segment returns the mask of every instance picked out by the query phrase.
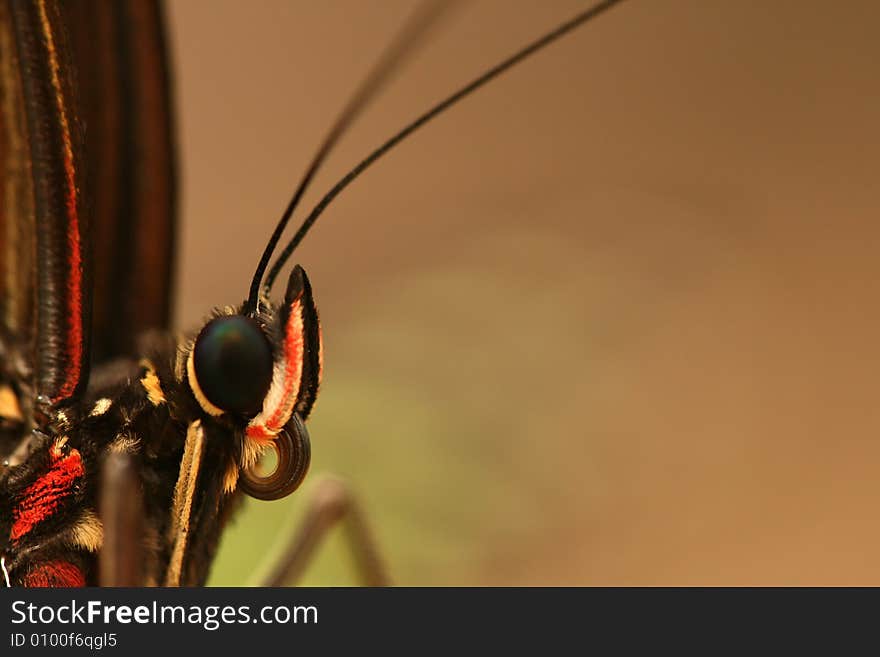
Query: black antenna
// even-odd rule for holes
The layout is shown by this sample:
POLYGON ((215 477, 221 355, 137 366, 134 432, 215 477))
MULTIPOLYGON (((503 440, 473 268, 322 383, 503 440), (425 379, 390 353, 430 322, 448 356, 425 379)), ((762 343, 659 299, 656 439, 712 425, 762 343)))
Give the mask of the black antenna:
POLYGON ((406 61, 408 52, 420 43, 421 37, 441 14, 443 10, 454 4, 449 0, 428 0, 422 4, 401 29, 346 105, 322 143, 306 171, 270 238, 265 248, 252 280, 248 298, 242 313, 251 316, 257 309, 261 283, 270 259, 291 216, 320 166, 340 137, 402 62, 406 61))
POLYGON ((269 292, 282 267, 330 202, 346 187, 372 164, 396 145, 426 123, 477 89, 537 51, 601 14, 624 0, 605 0, 582 12, 550 32, 541 37, 490 69, 456 92, 431 108, 389 139, 352 169, 325 195, 308 216, 279 256, 269 272, 266 281, 265 291, 269 292))

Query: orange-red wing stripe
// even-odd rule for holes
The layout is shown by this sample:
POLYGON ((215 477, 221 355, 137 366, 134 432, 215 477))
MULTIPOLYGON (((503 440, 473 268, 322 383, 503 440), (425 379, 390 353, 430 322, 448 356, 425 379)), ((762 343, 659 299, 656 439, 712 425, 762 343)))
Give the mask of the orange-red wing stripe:
POLYGON ((80 195, 81 182, 82 128, 79 117, 74 65, 71 59, 58 4, 53 0, 38 0, 34 2, 8 3, 17 50, 30 156, 29 169, 33 185, 37 267, 33 276, 37 316, 34 346, 35 385, 41 410, 75 396, 87 382, 88 352, 88 330, 91 304, 88 258, 84 257, 87 218, 80 195))
POLYGON ((82 377, 83 349, 84 344, 82 311, 83 307, 82 253, 81 230, 78 203, 77 177, 67 107, 70 101, 65 96, 65 90, 62 86, 59 71, 59 59, 53 31, 47 12, 45 0, 38 2, 41 25, 47 51, 51 83, 54 93, 62 150, 65 190, 66 228, 67 249, 66 254, 66 288, 67 329, 65 333, 66 353, 63 364, 63 373, 58 390, 51 401, 56 402, 73 395, 82 377))

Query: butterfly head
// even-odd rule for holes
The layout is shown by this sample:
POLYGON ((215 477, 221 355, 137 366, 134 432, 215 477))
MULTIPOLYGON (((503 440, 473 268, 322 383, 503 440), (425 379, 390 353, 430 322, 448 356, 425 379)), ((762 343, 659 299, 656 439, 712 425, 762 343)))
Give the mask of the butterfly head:
POLYGON ((245 306, 218 311, 185 349, 185 378, 193 397, 207 419, 234 427, 239 444, 224 478, 224 489, 229 492, 239 486, 256 497, 273 499, 288 494, 299 484, 308 466, 308 435, 303 424, 315 401, 322 374, 321 331, 308 277, 298 265, 291 273, 284 299, 279 305, 260 303, 259 310, 247 314, 245 306), (257 462, 266 449, 274 449, 279 457, 274 474, 267 477, 257 474, 257 462))

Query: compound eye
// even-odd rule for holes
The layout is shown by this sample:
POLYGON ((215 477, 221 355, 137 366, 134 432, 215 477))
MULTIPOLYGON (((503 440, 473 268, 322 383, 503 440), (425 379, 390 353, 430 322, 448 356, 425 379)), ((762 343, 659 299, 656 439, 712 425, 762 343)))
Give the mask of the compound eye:
POLYGON ((196 339, 193 356, 193 365, 198 386, 209 402, 223 411, 242 414, 255 414, 259 412, 272 380, 273 362, 271 346, 263 331, 254 320, 240 315, 215 318, 207 324, 196 339))

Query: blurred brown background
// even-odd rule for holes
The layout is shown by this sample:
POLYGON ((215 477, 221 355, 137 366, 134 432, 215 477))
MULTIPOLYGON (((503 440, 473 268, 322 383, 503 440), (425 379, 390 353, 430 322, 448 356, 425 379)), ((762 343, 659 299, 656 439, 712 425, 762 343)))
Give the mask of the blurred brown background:
MULTIPOLYGON (((324 326, 327 376, 311 425, 314 476, 330 471, 345 475, 362 495, 398 584, 880 584, 880 464, 878 227, 880 3, 791 1, 711 2, 628 2, 508 74, 419 133, 359 181, 332 206, 296 255, 312 279, 324 326)), ((266 238, 321 136, 413 3, 404 1, 186 1, 168 6, 175 61, 184 193, 177 324, 192 328, 212 305, 241 301, 266 238)), ((334 153, 306 205, 380 141, 455 87, 583 7, 585 2, 470 2, 433 36, 334 153)), ((308 488, 284 503, 253 503, 228 534, 212 582, 246 583, 308 496, 308 488)), ((316 584, 356 583, 340 538, 333 537, 306 582, 316 584)))

